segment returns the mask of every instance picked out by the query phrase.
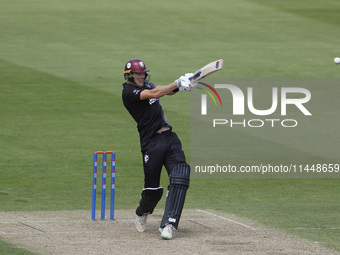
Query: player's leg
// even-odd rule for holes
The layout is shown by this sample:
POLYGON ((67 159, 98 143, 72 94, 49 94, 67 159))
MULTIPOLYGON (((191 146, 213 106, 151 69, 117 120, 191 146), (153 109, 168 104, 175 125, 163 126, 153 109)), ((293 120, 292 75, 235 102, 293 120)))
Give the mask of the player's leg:
POLYGON ((172 239, 172 231, 177 229, 183 208, 185 200, 187 189, 189 188, 190 174, 190 167, 185 161, 185 157, 180 140, 175 133, 172 133, 168 140, 169 144, 170 144, 165 164, 169 175, 169 180, 170 184, 168 188, 166 204, 164 213, 162 221, 160 226, 161 236, 166 239, 172 239))
POLYGON ((156 206, 158 202, 161 198, 163 193, 163 188, 161 187, 157 187, 159 188, 145 188, 142 190, 140 202, 136 210, 137 217, 136 218, 135 224, 136 228, 139 232, 144 232, 146 227, 148 215, 153 213, 153 211, 156 206))
POLYGON ((143 149, 143 156, 144 178, 144 188, 141 193, 141 198, 138 206, 136 210, 137 217, 135 223, 136 229, 140 232, 146 231, 145 230, 148 215, 153 213, 154 209, 161 198, 163 193, 163 189, 160 185, 160 177, 161 171, 163 164, 164 153, 162 153, 163 150, 157 146, 156 147, 154 142, 152 145, 147 148, 143 149))
POLYGON ((177 230, 179 222, 183 208, 185 200, 187 190, 189 186, 190 174, 190 166, 185 163, 178 163, 171 172, 169 177, 170 183, 169 188, 167 194, 166 204, 164 213, 162 221, 160 227, 162 229, 162 236, 166 239, 172 239, 172 230, 177 230))

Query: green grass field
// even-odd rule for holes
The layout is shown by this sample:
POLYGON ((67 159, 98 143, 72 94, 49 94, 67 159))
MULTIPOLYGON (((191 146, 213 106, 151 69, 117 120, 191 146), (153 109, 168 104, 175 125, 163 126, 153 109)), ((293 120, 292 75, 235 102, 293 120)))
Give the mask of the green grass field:
MULTIPOLYGON (((91 200, 91 176, 92 152, 98 150, 115 150, 117 154, 116 209, 136 208, 143 185, 142 162, 136 125, 123 106, 121 99, 124 65, 127 60, 137 57, 142 58, 151 72, 151 81, 157 84, 168 84, 185 73, 194 71, 212 60, 223 58, 225 62, 223 70, 215 74, 215 78, 340 78, 340 67, 333 64, 333 58, 340 55, 340 2, 336 0, 320 1, 304 0, 300 1, 238 0, 223 1, 213 0, 207 5, 206 1, 94 1, 88 0, 66 1, 37 0, 27 1, 14 0, 8 1, 0 0, 0 193, 0 211, 66 210, 90 210, 91 200)), ((340 251, 340 179, 192 179, 186 202, 186 208, 209 208, 237 214, 320 243, 340 251)), ((160 99, 167 117, 180 137, 188 158, 190 153, 190 127, 189 94, 182 94, 160 99)), ((0 254, 28 254, 22 251, 0 241, 0 254)), ((338 116, 339 108, 323 111, 330 118, 338 116)), ((335 148, 334 154, 339 154, 338 144, 331 140, 329 145, 335 148)), ((162 185, 167 187, 167 177, 162 175, 162 185)), ((329 131, 339 133, 335 126, 328 126, 329 131)), ((315 147, 315 155, 323 155, 315 147)), ((164 205, 163 198, 159 207, 164 205)))

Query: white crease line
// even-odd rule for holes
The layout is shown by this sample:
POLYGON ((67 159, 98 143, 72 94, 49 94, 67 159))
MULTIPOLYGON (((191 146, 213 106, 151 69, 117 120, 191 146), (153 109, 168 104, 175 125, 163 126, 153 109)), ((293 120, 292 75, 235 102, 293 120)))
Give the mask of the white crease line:
POLYGON ((81 233, 85 234, 100 233, 116 233, 116 231, 112 230, 107 231, 99 230, 97 231, 68 231, 63 231, 47 232, 43 233, 39 232, 23 233, 22 232, 18 233, 3 233, 8 236, 11 235, 16 236, 25 236, 49 234, 49 235, 58 234, 83 234, 81 233))
POLYGON ((340 229, 340 227, 325 228, 301 228, 297 227, 292 229, 299 230, 336 230, 340 229))
MULTIPOLYGON (((25 220, 25 222, 34 223, 83 223, 100 222, 104 223, 107 222, 113 222, 111 223, 120 222, 134 222, 134 220, 132 220, 116 219, 112 221, 108 219, 102 220, 97 219, 94 221, 90 220, 69 220, 51 221, 47 221, 29 220, 25 220)), ((0 224, 16 224, 19 222, 0 222, 0 224)))
MULTIPOLYGON (((43 221, 33 220, 29 220, 25 219, 25 222, 38 223, 55 223, 72 222, 88 222, 91 220, 85 221, 87 220, 73 220, 75 221, 69 220, 53 221, 43 221)), ((18 222, 16 221, 14 222, 0 222, 0 224, 17 224, 18 222)))
POLYGON ((0 234, 6 235, 6 233, 1 231, 0 230, 0 234))
POLYGON ((201 212, 212 216, 214 216, 220 218, 224 220, 226 220, 242 226, 253 230, 257 230, 256 229, 252 227, 236 221, 220 216, 216 214, 211 213, 206 211, 200 210, 199 209, 195 211, 201 212))

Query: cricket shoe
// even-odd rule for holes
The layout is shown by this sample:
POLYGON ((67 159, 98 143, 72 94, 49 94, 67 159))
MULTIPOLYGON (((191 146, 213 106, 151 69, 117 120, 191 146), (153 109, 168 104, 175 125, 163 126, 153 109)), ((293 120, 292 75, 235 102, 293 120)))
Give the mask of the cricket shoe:
POLYGON ((176 230, 173 225, 169 224, 167 225, 162 229, 163 228, 159 228, 159 230, 161 233, 161 237, 167 240, 171 240, 173 237, 173 231, 177 231, 176 230))
POLYGON ((147 218, 148 214, 145 214, 141 216, 137 216, 135 222, 135 226, 137 230, 137 231, 142 232, 144 232, 146 228, 147 220, 147 218))

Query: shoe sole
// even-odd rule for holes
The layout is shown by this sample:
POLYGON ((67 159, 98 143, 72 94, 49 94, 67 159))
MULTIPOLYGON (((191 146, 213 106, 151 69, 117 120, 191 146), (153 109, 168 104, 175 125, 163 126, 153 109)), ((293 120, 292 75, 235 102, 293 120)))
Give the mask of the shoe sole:
POLYGON ((163 229, 161 228, 159 228, 159 232, 161 233, 161 237, 167 240, 171 240, 172 238, 171 236, 171 238, 167 236, 163 236, 163 229))
POLYGON ((171 240, 172 238, 171 236, 171 238, 161 235, 161 237, 167 240, 171 240))
POLYGON ((135 221, 135 226, 137 231, 140 232, 145 232, 146 226, 145 225, 137 224, 135 221))
POLYGON ((145 232, 145 228, 138 228, 136 225, 136 230, 139 232, 145 232))

